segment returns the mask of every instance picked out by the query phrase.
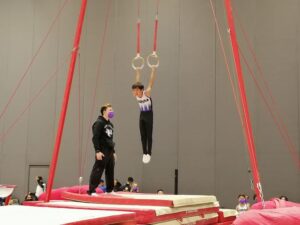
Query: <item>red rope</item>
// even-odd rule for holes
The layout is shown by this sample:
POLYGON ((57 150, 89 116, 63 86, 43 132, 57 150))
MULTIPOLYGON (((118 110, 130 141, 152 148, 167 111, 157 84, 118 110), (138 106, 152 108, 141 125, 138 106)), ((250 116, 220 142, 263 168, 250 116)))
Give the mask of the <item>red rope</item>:
POLYGON ((214 20, 216 27, 219 40, 224 60, 226 67, 228 78, 229 79, 233 95, 235 104, 239 117, 242 128, 242 133, 243 133, 245 148, 243 149, 247 149, 246 144, 247 136, 246 138, 245 128, 243 120, 243 116, 244 116, 240 106, 238 102, 239 102, 238 96, 235 89, 233 78, 233 76, 230 70, 229 65, 228 59, 226 53, 224 46, 224 44, 220 30, 220 28, 216 15, 212 1, 210 0, 210 3, 214 20))
POLYGON ((160 0, 157 0, 156 5, 156 15, 158 15, 159 9, 160 0))
POLYGON ((236 90, 235 90, 232 73, 231 73, 228 60, 224 46, 224 44, 220 30, 219 24, 217 19, 212 1, 210 0, 210 3, 214 19, 214 20, 217 30, 219 40, 223 56, 226 67, 227 73, 229 79, 233 94, 235 103, 239 116, 241 124, 244 127, 243 119, 243 115, 239 105, 238 102, 239 102, 236 90))
POLYGON ((137 0, 137 11, 138 19, 140 19, 140 9, 141 3, 140 5, 140 0, 137 0))
POLYGON ((257 162, 256 155, 255 145, 254 140, 252 128, 250 115, 249 113, 246 93, 242 70, 240 62, 237 40, 235 29, 234 20, 232 13, 231 4, 231 0, 224 0, 226 9, 227 17, 228 24, 230 28, 230 34, 234 56, 235 64, 237 75, 239 87, 240 97, 242 105, 244 115, 245 129, 247 136, 248 149, 254 182, 255 183, 254 188, 257 195, 258 201, 262 201, 262 193, 260 180, 257 162))
POLYGON ((259 88, 259 83, 255 77, 255 75, 251 69, 245 57, 243 55, 244 61, 245 63, 251 76, 254 80, 255 84, 259 91, 261 96, 269 111, 283 139, 286 143, 289 150, 292 155, 293 158, 300 170, 300 157, 297 152, 296 148, 292 140, 291 139, 288 131, 280 113, 277 109, 276 105, 277 105, 267 81, 266 80, 261 66, 257 58, 253 47, 251 44, 246 31, 245 30, 239 18, 237 13, 234 8, 232 8, 235 15, 238 19, 238 24, 240 29, 241 29, 244 39, 246 40, 247 46, 253 58, 261 79, 263 82, 264 88, 259 88), (269 104, 263 90, 266 90, 267 94, 268 94, 270 99, 271 99, 271 103, 269 104))
POLYGON ((140 53, 140 21, 138 18, 137 27, 137 55, 141 54, 140 53))
POLYGON ((140 28, 141 24, 140 13, 140 6, 141 8, 140 0, 137 0, 137 13, 138 17, 137 22, 137 55, 141 54, 140 53, 141 48, 140 47, 140 42, 141 44, 140 40, 141 36, 140 35, 140 28))
POLYGON ((259 92, 259 93, 263 100, 268 110, 272 117, 272 118, 280 133, 280 134, 287 145, 288 147, 288 149, 292 155, 293 159, 300 170, 300 158, 295 147, 291 141, 288 135, 285 131, 275 113, 273 112, 272 107, 269 103, 262 89, 259 84, 259 83, 255 77, 255 75, 253 71, 250 67, 244 55, 240 49, 240 51, 241 55, 243 60, 246 65, 249 72, 249 73, 253 79, 256 86, 259 92))
POLYGON ((158 18, 157 15, 155 20, 154 35, 154 40, 153 47, 153 51, 156 52, 157 48, 157 38, 158 24, 158 18))
MULTIPOLYGON (((224 46, 224 44, 220 30, 220 27, 217 19, 212 1, 210 0, 210 3, 214 20, 216 27, 219 40, 224 60, 226 67, 228 78, 229 79, 235 104, 239 117, 242 128, 242 131, 244 139, 244 144, 246 145, 246 134, 244 129, 243 114, 243 113, 240 106, 238 102, 239 102, 238 96, 235 89, 233 78, 233 76, 230 70, 229 65, 228 59, 226 53, 224 46)), ((246 146, 245 147, 246 150, 246 146)))
POLYGON ((263 82, 264 86, 264 90, 267 90, 267 94, 268 94, 271 100, 271 105, 272 105, 275 112, 278 116, 281 122, 282 126, 284 126, 285 134, 286 132, 288 136, 288 132, 287 130, 280 114, 279 111, 275 110, 277 109, 276 104, 277 106, 275 99, 272 94, 271 90, 264 76, 264 74, 261 65, 260 65, 255 53, 254 49, 251 44, 246 31, 245 30, 238 16, 237 12, 236 12, 233 7, 233 12, 238 19, 238 24, 240 29, 241 29, 244 39, 246 40, 247 46, 254 60, 256 66, 258 70, 260 76, 263 82))
MULTIPOLYGON (((157 42, 158 24, 158 16, 159 4, 159 0, 157 0, 156 5, 156 14, 154 28, 153 48, 153 52, 156 52, 157 48, 157 42)), ((136 8, 138 8, 137 12, 138 10, 137 30, 137 55, 141 54, 140 53, 141 48, 140 47, 140 36, 141 38, 140 31, 140 27, 141 23, 140 16, 140 0, 138 0, 137 3, 138 7, 136 8)))
POLYGON ((106 11, 105 21, 105 25, 103 34, 101 42, 100 53, 98 65, 97 70, 97 74, 94 91, 92 104, 92 108, 90 114, 88 126, 87 131, 86 141, 85 150, 83 158, 83 162, 81 170, 81 174, 82 174, 86 161, 86 154, 88 147, 88 137, 90 137, 90 133, 93 119, 96 103, 96 99, 98 82, 100 75, 102 65, 104 48, 106 37, 108 26, 108 21, 111 9, 111 0, 108 0, 107 13, 106 11))
POLYGON ((3 117, 12 101, 26 76, 27 76, 33 64, 39 53, 49 36, 54 26, 58 20, 59 17, 65 6, 69 0, 65 0, 63 4, 59 10, 52 23, 44 38, 42 40, 37 50, 34 54, 30 62, 25 71, 21 77, 9 98, 2 111, 0 115, 0 121, 2 117, 3 117))
POLYGON ((82 174, 80 172, 82 165, 82 156, 81 149, 82 145, 81 128, 81 98, 80 100, 81 96, 80 83, 81 83, 80 79, 81 75, 81 63, 80 52, 78 55, 78 172, 79 178, 82 174))
POLYGON ((154 32, 154 39, 153 48, 153 52, 156 52, 157 48, 157 40, 158 24, 158 15, 159 5, 160 1, 158 0, 157 0, 156 5, 156 15, 155 19, 154 32))
POLYGON ((4 141, 5 138, 9 133, 15 126, 20 120, 22 117, 28 110, 31 106, 40 96, 47 87, 52 79, 54 79, 58 74, 58 73, 62 67, 67 61, 66 59, 65 61, 57 67, 55 71, 48 79, 44 84, 34 96, 28 103, 23 110, 17 117, 13 122, 5 131, 1 133, 0 138, 0 142, 4 141))
POLYGON ((260 75, 262 79, 266 89, 270 97, 272 102, 274 105, 275 107, 275 100, 273 96, 270 88, 265 78, 264 79, 264 74, 258 60, 254 51, 254 49, 251 44, 247 34, 240 20, 236 11, 232 7, 233 11, 233 12, 237 18, 238 23, 239 27, 241 30, 244 38, 245 38, 247 45, 248 48, 254 60, 260 75))

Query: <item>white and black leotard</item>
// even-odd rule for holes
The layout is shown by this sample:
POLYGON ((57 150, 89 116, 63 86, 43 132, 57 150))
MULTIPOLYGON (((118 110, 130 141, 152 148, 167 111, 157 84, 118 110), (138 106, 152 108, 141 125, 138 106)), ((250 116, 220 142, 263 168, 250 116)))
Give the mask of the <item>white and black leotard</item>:
POLYGON ((142 97, 136 97, 137 100, 139 105, 140 111, 140 119, 139 123, 141 138, 143 149, 143 154, 147 154, 151 155, 152 153, 152 142, 153 122, 153 103, 151 97, 149 97, 145 94, 144 90, 142 97))

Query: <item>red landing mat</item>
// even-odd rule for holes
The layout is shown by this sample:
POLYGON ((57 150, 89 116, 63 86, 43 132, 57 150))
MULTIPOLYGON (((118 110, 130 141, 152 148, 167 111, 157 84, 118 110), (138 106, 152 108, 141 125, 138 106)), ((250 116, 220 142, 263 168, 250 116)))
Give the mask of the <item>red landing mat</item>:
POLYGON ((61 195, 64 199, 83 202, 97 203, 106 204, 114 204, 137 205, 149 205, 156 206, 177 207, 188 206, 216 202, 216 197, 208 195, 168 195, 146 194, 134 194, 124 193, 102 194, 92 196, 73 193, 65 192, 61 195))
POLYGON ((181 219, 165 221, 164 222, 152 223, 150 224, 153 225, 209 225, 216 224, 216 223, 218 220, 218 214, 216 213, 211 213, 209 214, 205 214, 202 218, 201 216, 185 217, 181 219))
POLYGON ((233 225, 233 222, 235 221, 228 221, 226 222, 221 222, 213 224, 214 225, 233 225))
MULTIPOLYGON (((132 212, 136 213, 136 220, 138 224, 142 224, 155 223, 172 220, 178 220, 189 217, 199 217, 204 218, 209 214, 214 213, 217 215, 219 208, 218 202, 191 206, 173 208, 169 207, 161 206, 151 206, 129 205, 124 205, 102 204, 90 203, 67 201, 52 201, 47 203, 39 202, 30 202, 30 204, 34 204, 37 206, 47 207, 64 208, 71 208, 95 210, 120 211, 125 211, 132 212)), ((202 219, 202 222, 206 220, 202 219)), ((218 218, 218 216, 215 217, 218 218)))
POLYGON ((232 209, 220 209, 219 213, 218 211, 219 218, 218 222, 221 223, 227 222, 231 222, 232 223, 236 218, 238 214, 238 212, 236 210, 232 209))
POLYGON ((47 225, 56 225, 60 224, 77 225, 107 225, 111 224, 128 225, 136 225, 134 213, 125 212, 94 210, 67 209, 59 208, 35 207, 25 206, 4 206, 0 208, 1 224, 14 224, 47 225))

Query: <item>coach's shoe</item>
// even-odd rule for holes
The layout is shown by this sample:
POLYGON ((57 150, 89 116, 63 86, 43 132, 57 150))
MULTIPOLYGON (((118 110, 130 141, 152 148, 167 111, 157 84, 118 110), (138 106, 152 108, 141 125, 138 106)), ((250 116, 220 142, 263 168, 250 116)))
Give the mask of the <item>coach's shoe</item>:
POLYGON ((93 191, 88 190, 87 193, 88 195, 92 195, 93 196, 97 194, 93 191))

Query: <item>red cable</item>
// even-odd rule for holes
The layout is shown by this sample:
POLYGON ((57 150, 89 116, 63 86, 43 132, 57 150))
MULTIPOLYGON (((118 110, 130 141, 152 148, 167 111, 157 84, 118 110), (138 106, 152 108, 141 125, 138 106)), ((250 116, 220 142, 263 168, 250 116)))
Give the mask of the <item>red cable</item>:
POLYGON ((240 50, 242 58, 248 69, 249 73, 253 79, 256 86, 259 92, 259 93, 268 109, 274 121, 274 122, 279 130, 280 133, 283 139, 286 143, 291 154, 296 163, 300 170, 300 158, 298 155, 296 150, 292 144, 289 140, 290 140, 286 133, 284 131, 282 127, 282 125, 278 120, 278 119, 272 110, 272 109, 265 96, 261 87, 260 87, 258 82, 256 78, 255 77, 253 70, 250 67, 245 57, 241 51, 242 50, 240 50))
POLYGON ((81 149, 82 145, 81 128, 81 112, 80 114, 81 108, 81 103, 80 99, 81 95, 80 86, 81 80, 80 82, 81 68, 81 63, 80 54, 79 52, 78 59, 78 93, 78 172, 79 178, 82 175, 80 170, 82 166, 82 162, 81 149))
POLYGON ((63 65, 66 63, 66 59, 62 64, 57 67, 55 71, 48 79, 40 89, 37 93, 28 103, 23 110, 17 117, 11 125, 5 131, 1 133, 0 138, 0 142, 2 142, 9 133, 15 126, 20 120, 21 118, 25 113, 31 106, 34 102, 41 94, 46 88, 49 85, 50 81, 58 75, 58 73, 63 65))
POLYGON ((224 44, 220 30, 220 28, 215 12, 214 7, 211 1, 211 0, 210 1, 210 3, 213 15, 217 30, 219 40, 222 51, 223 56, 226 67, 228 78, 229 79, 233 95, 235 104, 239 117, 242 128, 242 129, 244 140, 245 145, 247 140, 245 130, 243 119, 243 113, 238 103, 238 97, 235 88, 233 80, 233 77, 230 70, 228 60, 224 46, 224 44))
POLYGON ((276 111, 277 107, 275 106, 277 105, 275 99, 272 94, 271 90, 265 78, 264 79, 264 74, 260 65, 257 59, 256 55, 252 46, 251 45, 247 34, 241 23, 237 13, 236 12, 233 7, 233 12, 236 16, 238 19, 238 23, 244 37, 246 41, 248 49, 249 49, 252 56, 255 62, 255 64, 259 72, 259 74, 262 80, 266 90, 267 90, 267 94, 268 94, 271 100, 271 103, 273 107, 275 112, 279 118, 281 122, 282 126, 284 126, 285 129, 284 129, 288 136, 288 132, 287 130, 280 114, 279 111, 276 111))
POLYGON ((140 0, 137 0, 137 11, 138 19, 140 19, 140 9, 141 3, 140 5, 140 0))
POLYGON ((226 66, 227 74, 229 79, 233 94, 235 103, 239 116, 241 124, 244 128, 243 117, 243 115, 239 105, 238 103, 238 99, 237 94, 235 90, 234 84, 231 71, 230 71, 228 59, 226 53, 224 46, 224 44, 220 30, 219 23, 218 23, 214 8, 212 1, 210 0, 212 11, 214 17, 214 21, 216 25, 218 36, 224 59, 225 64, 226 66))
POLYGON ((137 13, 138 17, 137 22, 137 55, 141 54, 140 53, 140 37, 141 39, 140 32, 141 21, 140 16, 140 9, 141 3, 140 5, 140 0, 137 0, 137 13))
POLYGON ((156 14, 155 24, 154 33, 154 41, 153 48, 153 52, 156 52, 157 48, 157 38, 158 24, 158 18, 156 14))
MULTIPOLYGON (((234 98, 235 105, 238 113, 242 128, 242 129, 244 140, 245 145, 247 140, 245 130, 243 119, 243 115, 239 105, 238 103, 238 99, 237 94, 235 90, 234 84, 231 72, 229 68, 229 65, 227 57, 225 50, 223 41, 220 30, 219 23, 218 23, 214 8, 213 4, 212 4, 211 0, 210 1, 210 3, 213 15, 217 30, 219 40, 222 51, 223 56, 227 71, 228 78, 230 82, 231 87, 234 98)), ((246 145, 245 148, 246 150, 246 145)))
POLYGON ((85 150, 83 158, 83 162, 82 166, 81 173, 82 174, 85 164, 86 160, 86 154, 88 147, 88 138, 90 135, 91 128, 92 124, 96 101, 96 97, 97 91, 98 82, 100 75, 103 58, 104 47, 105 43, 106 36, 108 24, 109 14, 110 16, 111 2, 113 1, 109 0, 108 1, 107 12, 105 18, 105 25, 103 34, 101 42, 100 53, 98 65, 97 70, 97 74, 94 91, 92 104, 92 108, 90 114, 88 126, 87 131, 86 141, 85 150))
MULTIPOLYGON (((289 133, 284 122, 280 113, 277 109, 276 104, 277 106, 275 99, 272 94, 271 90, 264 76, 264 74, 255 54, 254 50, 249 40, 247 33, 244 28, 238 16, 237 12, 236 12, 233 7, 233 12, 238 19, 238 24, 242 32, 244 39, 246 40, 247 46, 253 58, 261 79, 262 79, 265 89, 271 100, 271 106, 267 103, 267 99, 264 95, 263 89, 259 89, 257 80, 255 79, 253 71, 252 70, 252 75, 250 71, 249 71, 252 77, 255 81, 257 87, 260 91, 264 101, 267 106, 268 109, 271 114, 274 121, 282 137, 288 146, 288 148, 290 147, 289 151, 291 151, 292 155, 296 161, 297 166, 300 168, 300 156, 298 156, 295 145, 294 144, 289 135, 289 133), (273 111, 275 111, 275 116, 273 112, 273 111)), ((250 68, 244 56, 243 57, 248 69, 250 68)))
POLYGON ((254 140, 252 128, 247 101, 247 97, 245 91, 245 86, 244 82, 243 77, 239 54, 236 34, 235 30, 234 19, 232 13, 231 4, 231 0, 225 0, 225 6, 227 14, 227 19, 230 29, 230 34, 234 56, 235 64, 237 75, 239 87, 241 101, 244 114, 245 129, 247 136, 248 149, 253 175, 255 185, 254 188, 257 195, 258 201, 262 201, 262 193, 260 180, 257 162, 256 155, 255 145, 254 140))
POLYGON ((260 75, 262 79, 266 89, 267 90, 273 104, 276 105, 275 102, 275 100, 272 94, 271 89, 270 89, 268 84, 265 78, 264 79, 264 74, 260 65, 257 59, 256 55, 252 46, 251 45, 247 34, 241 23, 237 13, 235 11, 233 7, 233 12, 236 16, 238 19, 238 24, 246 41, 248 49, 249 49, 252 56, 254 60, 260 75))
POLYGON ((65 0, 62 6, 57 14, 54 19, 50 27, 42 41, 37 50, 34 54, 30 62, 25 71, 18 82, 17 85, 10 96, 7 103, 5 105, 0 115, 0 121, 2 117, 3 117, 7 110, 9 106, 16 94, 23 81, 28 74, 37 56, 48 38, 48 37, 52 30, 60 15, 66 4, 69 0, 65 0))
POLYGON ((140 53, 140 19, 138 19, 137 26, 137 55, 141 54, 140 53))
POLYGON ((159 9, 160 0, 157 0, 156 5, 156 15, 158 15, 159 9))
POLYGON ((157 0, 156 5, 156 15, 155 19, 154 34, 154 39, 153 48, 153 52, 156 52, 157 48, 157 40, 158 24, 158 18, 159 2, 161 1, 157 0))

